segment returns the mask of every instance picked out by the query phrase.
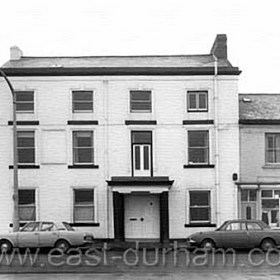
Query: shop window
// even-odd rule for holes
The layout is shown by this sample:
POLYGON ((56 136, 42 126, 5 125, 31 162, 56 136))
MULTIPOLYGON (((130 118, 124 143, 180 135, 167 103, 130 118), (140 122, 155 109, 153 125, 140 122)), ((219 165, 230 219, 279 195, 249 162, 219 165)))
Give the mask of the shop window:
POLYGON ((262 190, 261 192, 261 196, 264 198, 269 198, 273 197, 273 191, 271 190, 262 190))
POLYGON ((261 195, 261 205, 262 221, 263 221, 267 224, 272 227, 279 227, 280 223, 279 222, 279 202, 280 204, 279 195, 279 190, 273 190, 269 189, 271 190, 262 190, 261 195))

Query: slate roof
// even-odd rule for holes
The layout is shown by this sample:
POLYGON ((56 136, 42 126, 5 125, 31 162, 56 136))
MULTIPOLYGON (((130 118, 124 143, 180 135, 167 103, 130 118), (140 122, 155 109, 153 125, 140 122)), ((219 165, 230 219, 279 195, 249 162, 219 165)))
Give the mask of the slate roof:
MULTIPOLYGON (((5 63, 1 68, 34 68, 57 67, 73 68, 88 67, 213 67, 214 61, 213 55, 209 54, 204 55, 178 55, 156 56, 97 56, 75 57, 22 57, 18 60, 11 60, 5 63)), ((218 64, 219 67, 232 67, 231 63, 226 59, 219 59, 218 64)))
POLYGON ((280 94, 239 94, 239 118, 241 121, 244 120, 280 120, 280 94))

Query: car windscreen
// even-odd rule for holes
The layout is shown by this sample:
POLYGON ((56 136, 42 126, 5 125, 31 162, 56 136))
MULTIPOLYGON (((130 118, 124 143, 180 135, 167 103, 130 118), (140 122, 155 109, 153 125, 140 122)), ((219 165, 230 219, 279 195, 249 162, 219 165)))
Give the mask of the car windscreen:
POLYGON ((225 221, 220 227, 215 230, 215 231, 224 230, 226 226, 226 225, 228 222, 229 221, 225 221))

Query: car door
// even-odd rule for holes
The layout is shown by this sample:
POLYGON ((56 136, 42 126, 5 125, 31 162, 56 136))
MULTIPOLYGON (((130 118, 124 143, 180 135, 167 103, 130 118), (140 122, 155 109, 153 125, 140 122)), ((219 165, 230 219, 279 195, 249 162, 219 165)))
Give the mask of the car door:
POLYGON ((223 247, 228 248, 245 248, 249 247, 248 240, 249 242, 249 237, 245 222, 234 221, 229 223, 223 232, 223 247))
POLYGON ((39 246, 39 229, 40 223, 38 222, 30 222, 23 227, 21 231, 18 232, 18 247, 30 248, 39 246))
POLYGON ((262 226, 257 222, 255 221, 249 221, 251 222, 247 222, 248 235, 249 239, 248 241, 250 245, 250 247, 258 247, 262 238, 266 232, 264 231, 262 226))
POLYGON ((58 230, 54 223, 52 222, 42 222, 41 227, 39 233, 39 246, 42 247, 53 247, 55 243, 58 238, 58 230))

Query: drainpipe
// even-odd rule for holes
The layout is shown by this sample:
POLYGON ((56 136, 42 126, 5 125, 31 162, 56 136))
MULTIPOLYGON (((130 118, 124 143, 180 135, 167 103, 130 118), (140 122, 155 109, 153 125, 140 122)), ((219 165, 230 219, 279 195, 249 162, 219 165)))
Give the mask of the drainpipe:
POLYGON ((219 161, 219 124, 218 103, 218 61, 217 57, 213 54, 214 60, 214 76, 213 80, 214 84, 214 101, 215 119, 214 124, 215 144, 215 181, 216 201, 216 222, 219 227, 220 223, 220 182, 219 161))
MULTIPOLYGON (((106 177, 105 181, 109 181, 109 150, 108 152, 109 146, 109 137, 108 118, 108 80, 103 80, 103 84, 104 90, 103 94, 104 112, 105 127, 104 128, 104 140, 105 146, 104 161, 105 177, 106 177)), ((110 201, 109 197, 110 193, 109 187, 107 184, 107 191, 106 189, 107 195, 106 194, 107 210, 107 220, 106 225, 107 237, 109 240, 110 234, 109 224, 110 222, 110 201)))
POLYGON ((19 218, 18 199, 18 163, 17 144, 17 134, 16 113, 16 97, 14 89, 10 81, 4 72, 0 68, 0 75, 2 75, 8 85, 12 95, 13 103, 13 231, 15 232, 19 230, 19 218))

